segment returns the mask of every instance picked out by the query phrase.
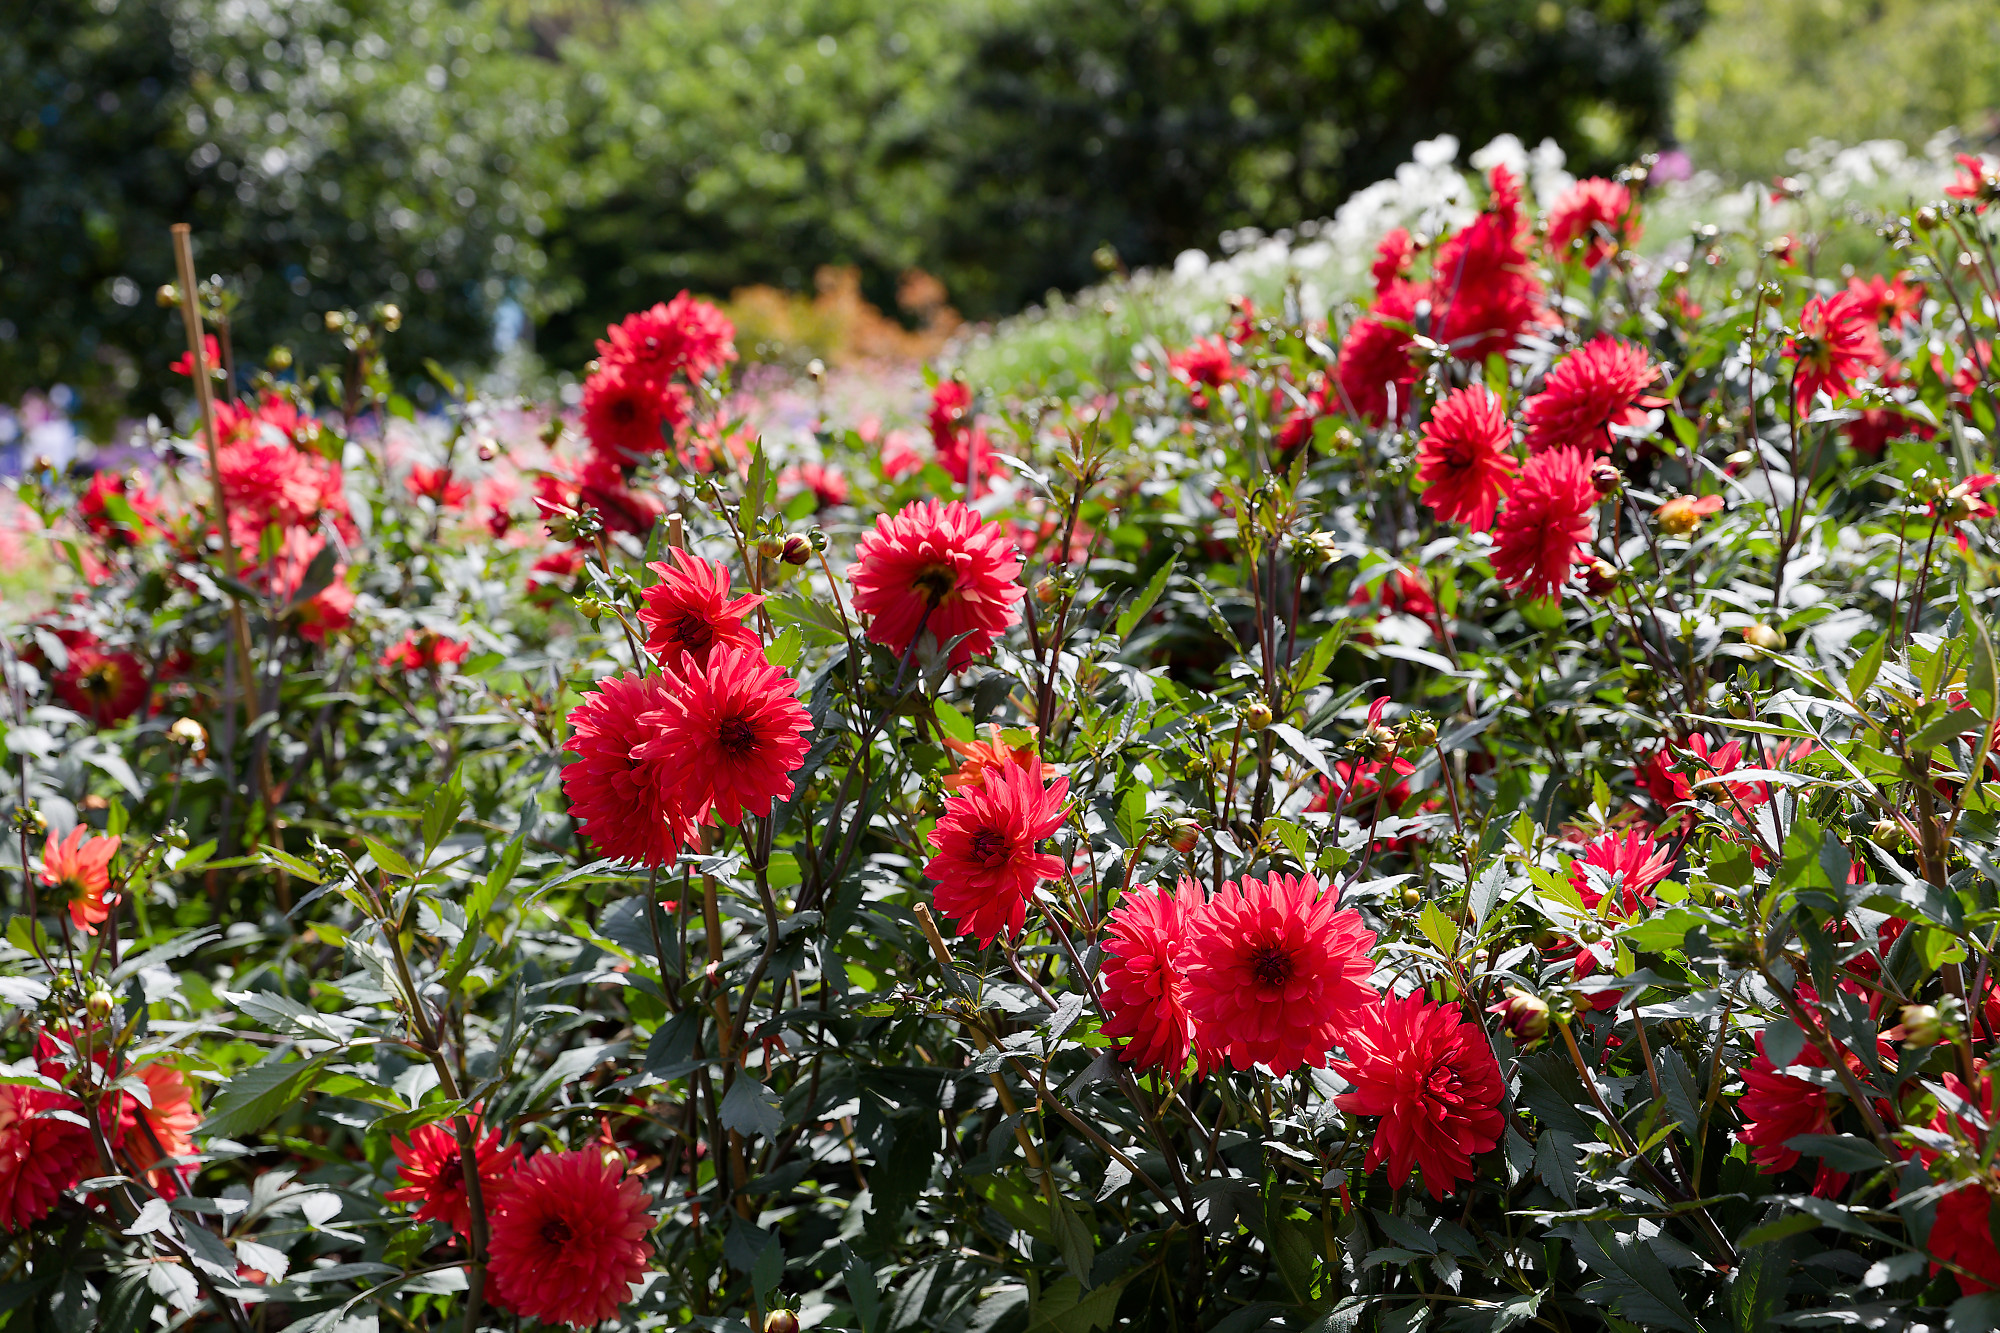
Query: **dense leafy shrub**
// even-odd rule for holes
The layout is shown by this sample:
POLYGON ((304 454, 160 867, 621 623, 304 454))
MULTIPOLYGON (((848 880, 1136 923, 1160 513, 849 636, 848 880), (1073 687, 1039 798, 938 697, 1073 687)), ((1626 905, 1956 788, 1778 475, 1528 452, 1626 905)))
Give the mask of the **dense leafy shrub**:
POLYGON ((159 473, 25 486, 89 587, 10 637, 9 1065, 0 1089, 0 1220, 9 1234, 8 1320, 61 1325, 531 1327, 536 1320, 654 1326, 995 1329, 1982 1326, 1992 1323, 1995 842, 1991 609, 1995 167, 1969 159, 1951 195, 1879 221, 1906 274, 1893 283, 1807 277, 1807 249, 1718 231, 1656 264, 1628 248, 1647 222, 1644 170, 1532 202, 1503 163, 1456 224, 1379 238, 1375 299, 1357 320, 1239 303, 1221 332, 1190 345, 1143 347, 1101 393, 1014 401, 947 379, 928 393, 929 450, 873 422, 753 440, 727 391, 732 329, 683 297, 609 329, 577 413, 544 415, 442 382, 451 410, 419 423, 385 392, 383 327, 348 321, 354 378, 223 385, 214 489, 203 440, 164 441, 159 473))

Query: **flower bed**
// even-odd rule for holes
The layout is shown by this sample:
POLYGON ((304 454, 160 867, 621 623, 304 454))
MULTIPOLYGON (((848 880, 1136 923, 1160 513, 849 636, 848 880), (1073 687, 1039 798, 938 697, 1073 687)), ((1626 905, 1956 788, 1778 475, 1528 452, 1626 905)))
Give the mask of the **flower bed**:
POLYGON ((394 308, 336 313, 346 364, 213 376, 232 327, 176 368, 215 402, 149 473, 32 474, 20 489, 79 586, 7 637, 9 816, 0 1215, 14 1257, 0 1311, 65 1327, 922 1329, 1149 1330, 1992 1325, 1996 899, 1994 572, 1994 166, 1967 158, 1940 199, 1779 239, 1719 226, 1648 259, 1648 175, 1529 187, 1505 162, 1459 182, 1455 217, 1368 238, 1366 307, 1328 323, 1298 292, 1218 304, 1209 330, 1108 362, 1072 397, 942 378, 924 389, 921 426, 829 417, 823 385, 759 407, 729 394, 734 329, 685 293, 608 329, 573 410, 492 399, 438 371, 449 413, 420 422, 392 389, 394 308), (1883 275, 1819 268, 1874 227, 1883 275))

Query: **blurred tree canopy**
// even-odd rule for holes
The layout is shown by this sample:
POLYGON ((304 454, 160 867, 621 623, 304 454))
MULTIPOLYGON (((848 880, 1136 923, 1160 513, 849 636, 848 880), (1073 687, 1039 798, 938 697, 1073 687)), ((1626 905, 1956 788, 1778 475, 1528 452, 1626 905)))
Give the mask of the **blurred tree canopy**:
POLYGON ((333 351, 320 318, 331 307, 392 299, 406 311, 399 361, 486 362, 499 303, 518 301, 553 364, 580 364, 607 320, 684 287, 720 294, 753 281, 802 288, 821 263, 857 266, 868 295, 886 306, 903 271, 929 269, 970 314, 991 315, 1092 278, 1091 252, 1108 240, 1128 264, 1158 263, 1235 226, 1279 227, 1325 213, 1433 134, 1553 136, 1586 165, 1610 165, 1667 135, 1673 56, 1698 28, 1701 0, 1106 0, 435 0, 0 0, 0 355, 0 399, 61 380, 129 410, 156 404, 157 364, 178 352, 178 327, 151 294, 171 273, 167 224, 194 223, 201 267, 239 280, 250 342, 292 341, 307 364, 333 351))

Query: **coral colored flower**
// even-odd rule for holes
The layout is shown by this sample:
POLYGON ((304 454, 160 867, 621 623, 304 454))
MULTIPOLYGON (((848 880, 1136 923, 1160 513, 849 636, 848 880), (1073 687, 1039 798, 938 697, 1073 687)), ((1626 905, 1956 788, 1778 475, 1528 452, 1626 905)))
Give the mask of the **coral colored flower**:
POLYGON ((193 1134, 200 1121, 187 1080, 178 1069, 155 1060, 135 1070, 149 1092, 150 1107, 128 1092, 118 1094, 118 1118, 109 1136, 119 1159, 133 1174, 144 1176, 156 1191, 171 1196, 179 1194, 187 1168, 175 1168, 168 1159, 186 1156, 194 1151, 193 1134))
MULTIPOLYGON (((391 1142, 398 1160, 402 1184, 382 1196, 388 1201, 418 1203, 415 1219, 445 1222, 462 1238, 471 1232, 471 1213, 454 1119, 427 1123, 416 1128, 407 1139, 397 1138, 391 1142)), ((512 1179, 523 1163, 522 1150, 518 1144, 501 1147, 499 1130, 489 1131, 481 1140, 481 1122, 477 1111, 469 1118, 483 1203, 489 1217, 501 1202, 512 1179)))
POLYGON ((893 482, 921 471, 926 461, 924 455, 914 446, 908 433, 900 430, 891 430, 883 439, 880 455, 880 462, 884 476, 893 482))
POLYGON ((1626 915, 1635 915, 1654 904, 1648 890, 1666 878, 1673 866, 1669 849, 1658 845, 1648 833, 1634 828, 1622 834, 1606 833, 1586 844, 1583 855, 1572 860, 1568 872, 1569 882, 1576 888, 1586 907, 1595 910, 1606 895, 1598 886, 1606 880, 1620 889, 1617 910, 1626 915), (1603 872, 1604 880, 1595 880, 1588 871, 1593 868, 1603 872))
POLYGON ((1060 878, 1064 865, 1058 856, 1037 852, 1037 845, 1062 826, 1069 785, 1065 777, 1045 786, 1039 770, 1012 764, 988 770, 984 783, 946 799, 945 811, 927 838, 935 853, 922 869, 925 876, 937 883, 933 896, 936 909, 954 921, 956 934, 976 938, 983 948, 999 935, 1018 936, 1024 927, 1026 908, 1039 881, 1060 878))
POLYGON ((1848 289, 1874 312, 1877 322, 1892 330, 1898 330, 1908 320, 1918 315, 1926 292, 1922 284, 1909 282, 1910 273, 1902 272, 1889 280, 1878 274, 1867 278, 1849 277, 1848 289))
POLYGON ((1407 277, 1414 259, 1415 247, 1411 235, 1406 228, 1398 227, 1386 234, 1378 243, 1370 271, 1377 294, 1381 293, 1397 280, 1407 277))
POLYGON ((1581 450, 1564 448, 1532 456, 1510 489, 1494 534, 1495 545, 1490 558, 1494 571, 1510 591, 1536 597, 1556 596, 1568 580, 1573 566, 1589 562, 1588 546, 1594 531, 1593 508, 1599 500, 1591 479, 1589 455, 1581 450))
POLYGON ((145 667, 134 654, 122 651, 105 652, 93 636, 84 636, 68 646, 68 663, 50 680, 53 691, 64 704, 90 718, 99 727, 115 726, 134 715, 145 704, 149 690, 145 667))
POLYGON ((77 502, 77 510, 88 530, 99 539, 118 546, 132 546, 157 531, 158 500, 149 493, 143 478, 138 473, 127 474, 105 469, 93 473, 90 484, 77 502))
MULTIPOLYGON (((1970 1296, 2000 1288, 2000 1250, 1993 1238, 1992 1211, 1996 1194, 2000 1194, 2000 1174, 1976 1164, 1986 1159, 1982 1147, 2000 1118, 1992 1074, 1983 1070, 1978 1074, 1979 1091, 1977 1095, 1956 1073, 1944 1073, 1944 1088, 1989 1126, 1983 1130, 1970 1115, 1940 1106, 1927 1128, 1937 1136, 1947 1136, 1960 1146, 1948 1160, 1937 1146, 1919 1145, 1914 1156, 1935 1174, 1939 1160, 1956 1161, 1961 1172, 1970 1166, 1969 1179, 1938 1200, 1926 1248, 1935 1258, 1955 1264, 1969 1275, 1953 1274, 1963 1295, 1970 1296)), ((1944 1270, 1938 1262, 1929 1265, 1932 1276, 1944 1270)))
MULTIPOLYGON (((1834 1134, 1833 1114, 1840 1101, 1836 1090, 1781 1072, 1766 1054, 1763 1029, 1755 1036, 1756 1056, 1743 1076, 1746 1090, 1736 1106, 1745 1123, 1735 1136, 1751 1150, 1750 1156, 1764 1174, 1788 1170, 1800 1161, 1801 1152, 1786 1145, 1800 1135, 1834 1134)), ((1825 1198, 1837 1193, 1846 1183, 1848 1175, 1833 1169, 1822 1160, 1817 1173, 1813 1193, 1825 1198)), ((1792 1060, 1791 1066, 1827 1068, 1830 1063, 1817 1047, 1808 1042, 1792 1060)), ((1885 1041, 1877 1047, 1886 1064, 1894 1066, 1894 1050, 1885 1041)), ((1849 1069, 1860 1072, 1860 1059, 1850 1052, 1841 1053, 1849 1069)))
POLYGON ((767 817, 775 799, 789 799, 794 785, 788 775, 803 764, 812 720, 797 698, 798 681, 764 659, 761 648, 724 643, 713 648, 704 664, 685 656, 663 665, 668 687, 665 703, 648 719, 659 729, 656 738, 637 748, 635 755, 667 767, 680 787, 684 808, 703 822, 738 825, 746 813, 767 817))
POLYGON ((357 593, 345 583, 345 566, 335 565, 331 582, 313 597, 294 607, 293 615, 300 637, 308 642, 324 646, 328 635, 348 627, 352 622, 352 612, 357 602, 357 593))
POLYGON ((383 667, 408 671, 435 670, 442 666, 461 662, 469 653, 471 644, 428 630, 408 632, 382 655, 380 663, 383 667))
POLYGON ((49 1215, 64 1192, 81 1181, 86 1165, 95 1168, 97 1162, 89 1131, 84 1125, 51 1117, 46 1113, 58 1109, 74 1112, 80 1108, 72 1098, 49 1090, 18 1085, 0 1085, 0 1233, 16 1233, 49 1215))
POLYGON ((1475 1175, 1472 1158, 1495 1147, 1505 1126, 1500 1104, 1505 1086, 1484 1029, 1466 1020, 1456 1004, 1430 1004, 1421 992, 1401 997, 1389 996, 1363 1010, 1341 1041, 1349 1058, 1330 1067, 1354 1087, 1334 1099, 1336 1107, 1351 1114, 1381 1117, 1363 1166, 1367 1171, 1386 1161, 1389 1185, 1400 1188, 1407 1182, 1412 1166, 1421 1170, 1424 1187, 1435 1200, 1475 1175))
POLYGON ((630 315, 607 330, 608 341, 598 340, 597 349, 602 366, 629 373, 632 378, 662 386, 677 373, 697 380, 717 366, 736 359, 733 324, 719 309, 682 291, 669 302, 630 315))
POLYGON ((1787 341, 1785 355, 1796 360, 1795 401, 1801 410, 1822 390, 1835 399, 1853 396, 1855 379, 1886 360, 1876 328, 1877 308, 1869 298, 1849 289, 1828 298, 1814 297, 1800 314, 1799 335, 1787 341))
POLYGON ((639 620, 647 633, 646 650, 664 663, 687 653, 699 664, 706 664, 712 648, 721 643, 761 652, 761 640, 744 619, 765 600, 760 594, 749 594, 733 600, 729 598, 731 579, 728 567, 674 548, 669 562, 655 562, 647 566, 660 580, 643 591, 639 620))
POLYGON ((1019 621, 1021 562, 998 523, 983 521, 977 511, 960 502, 929 499, 914 503, 893 516, 882 515, 858 543, 855 562, 846 571, 854 589, 856 609, 870 618, 867 637, 899 654, 908 651, 920 632, 930 634, 941 646, 962 634, 969 636, 950 653, 950 670, 962 670, 974 657, 989 652, 998 636, 1019 621))
POLYGON ((552 605, 560 593, 560 585, 575 576, 583 564, 583 554, 573 549, 559 549, 543 554, 531 565, 525 588, 529 600, 538 605, 552 605))
POLYGON ((1169 355, 1169 367, 1174 376, 1187 385, 1216 387, 1240 378, 1243 372, 1235 363, 1226 341, 1220 334, 1205 338, 1169 355))
POLYGON ((1722 510, 1725 502, 1719 494, 1698 497, 1679 496, 1664 502, 1655 511, 1656 522, 1663 533, 1673 536, 1685 536, 1693 532, 1703 519, 1722 510))
POLYGON ((103 900, 110 886, 109 864, 122 842, 118 836, 93 836, 85 825, 77 824, 60 843, 53 832, 47 835, 39 883, 56 891, 57 905, 66 908, 76 928, 90 935, 96 934, 96 924, 107 920, 110 910, 103 900))
POLYGON ((1306 394, 1304 403, 1289 411, 1279 426, 1275 438, 1281 450, 1289 451, 1297 448, 1311 438, 1316 424, 1321 418, 1335 411, 1331 388, 1323 382, 1306 394))
POLYGON ((1420 498, 1444 521, 1459 522, 1481 531, 1491 530, 1500 500, 1519 468, 1510 450, 1512 432, 1502 400, 1482 385, 1457 389, 1437 406, 1425 428, 1418 452, 1419 477, 1428 484, 1420 498))
MULTIPOLYGON (((204 334, 202 340, 204 364, 212 377, 221 378, 224 372, 219 341, 215 335, 204 334)), ((169 367, 171 372, 186 377, 193 377, 193 353, 185 350, 169 367)))
POLYGON ((1542 390, 1522 405, 1528 446, 1533 453, 1565 448, 1606 451, 1613 447, 1616 429, 1642 429, 1647 423, 1641 393, 1658 379, 1660 369, 1649 361, 1645 348, 1603 334, 1564 357, 1546 375, 1542 390))
POLYGON ((1384 614, 1406 614, 1431 623, 1436 616, 1438 608, 1431 590, 1421 574, 1399 566, 1385 578, 1376 592, 1371 593, 1366 583, 1358 584, 1347 602, 1349 606, 1379 605, 1384 614))
POLYGON ((469 484, 455 479, 449 468, 416 466, 406 475, 405 484, 413 498, 429 498, 443 508, 458 508, 470 498, 471 488, 469 484))
POLYGON ((1262 1063, 1282 1077, 1305 1065, 1325 1067, 1335 1040, 1377 999, 1368 952, 1376 940, 1355 910, 1343 911, 1313 877, 1274 874, 1267 880, 1230 881, 1190 920, 1184 952, 1187 1002, 1199 1047, 1240 1070, 1262 1063))
POLYGON ((982 784, 990 772, 1010 767, 1023 768, 1040 777, 1040 762, 1034 739, 1036 728, 1027 728, 1031 738, 1028 744, 1018 747, 1008 745, 1002 738, 1002 728, 996 722, 988 725, 989 740, 962 742, 946 737, 943 742, 946 747, 964 757, 964 762, 952 773, 943 777, 943 786, 954 792, 962 792, 982 784))
POLYGON ((640 752, 660 736, 659 718, 672 696, 664 676, 627 674, 602 680, 568 715, 572 734, 563 749, 581 757, 563 769, 562 782, 572 816, 578 821, 580 831, 604 855, 653 867, 673 863, 681 847, 694 841, 695 827, 680 798, 680 773, 640 752))
POLYGON ((1181 960, 1188 922, 1203 907, 1203 891, 1193 879, 1182 878, 1172 892, 1146 885, 1125 894, 1107 920, 1103 945, 1105 957, 1099 976, 1107 1019, 1102 1028, 1103 1035, 1124 1040, 1119 1057, 1141 1070, 1160 1069, 1175 1077, 1184 1069, 1194 1039, 1194 1023, 1187 1010, 1181 960))
POLYGON ((1945 187, 1945 194, 1950 197, 1977 202, 1976 211, 1983 213, 1989 204, 2000 197, 2000 167, 1982 157, 1962 153, 1955 156, 1958 170, 1952 182, 1945 187))
POLYGON ((490 1222, 490 1275, 496 1300, 517 1315, 583 1328, 614 1316, 630 1296, 630 1286, 643 1278, 652 1249, 645 1239, 654 1222, 641 1184, 593 1149, 575 1152, 543 1152, 528 1161, 513 1178, 490 1222))
POLYGON ((847 480, 839 470, 817 461, 806 461, 784 471, 779 478, 780 495, 787 498, 806 492, 812 493, 819 509, 847 504, 849 500, 850 490, 847 480))
POLYGON ((620 465, 642 457, 662 453, 672 446, 668 434, 679 429, 689 417, 686 392, 681 386, 648 379, 617 365, 606 365, 584 382, 582 407, 584 430, 593 448, 601 456, 620 465))
POLYGON ((1424 295, 1412 284, 1400 280, 1391 282, 1378 296, 1368 315, 1352 323, 1341 342, 1334 375, 1345 404, 1355 415, 1376 425, 1387 421, 1392 397, 1398 418, 1408 409, 1417 374, 1410 352, 1417 303, 1424 295))
POLYGON ((1551 206, 1548 223, 1550 245, 1565 250, 1581 241, 1584 266, 1592 270, 1617 250, 1632 248, 1643 234, 1634 200, 1625 185, 1600 178, 1589 178, 1578 181, 1551 206))

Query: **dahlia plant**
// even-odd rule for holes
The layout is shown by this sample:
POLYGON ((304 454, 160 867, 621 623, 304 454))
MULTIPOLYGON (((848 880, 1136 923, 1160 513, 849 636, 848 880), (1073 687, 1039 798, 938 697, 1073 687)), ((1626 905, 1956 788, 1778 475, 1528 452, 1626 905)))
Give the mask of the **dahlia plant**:
POLYGON ((1534 195, 1504 163, 1462 187, 1479 205, 1443 229, 1374 237, 1371 300, 1328 310, 1236 300, 1194 344, 1145 343, 1071 397, 936 378, 907 412, 930 443, 821 415, 797 437, 750 432, 727 320, 685 293, 609 328, 573 410, 496 399, 432 367, 450 411, 420 422, 390 372, 396 311, 335 312, 349 360, 308 373, 279 351, 251 374, 215 286, 184 292, 197 411, 140 472, 30 476, 20 489, 70 563, 76 586, 7 634, 9 854, 0 1117, 1 1319, 27 1327, 1140 1330, 1905 1327, 1996 1323, 2000 879, 2000 674, 1993 644, 1997 171, 1970 157, 1943 198, 1824 224, 1874 238, 1880 273, 1825 271, 1822 233, 1770 240, 1709 226, 1646 258, 1648 166, 1534 195))

